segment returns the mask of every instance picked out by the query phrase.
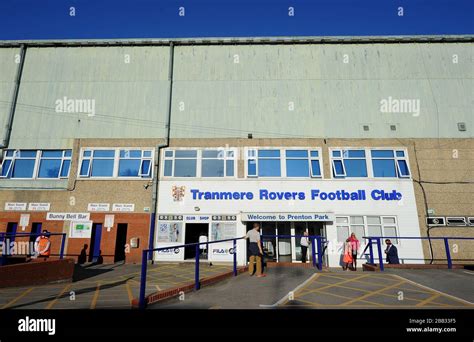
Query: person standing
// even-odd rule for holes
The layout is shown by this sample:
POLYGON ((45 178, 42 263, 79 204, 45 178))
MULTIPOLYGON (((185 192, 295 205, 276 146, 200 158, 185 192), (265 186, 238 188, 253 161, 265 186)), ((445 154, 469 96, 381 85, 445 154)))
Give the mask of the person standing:
POLYGON ((300 241, 301 251, 301 259, 302 263, 306 263, 307 259, 307 253, 309 244, 310 244, 307 231, 305 231, 302 236, 300 241))
POLYGON ((352 270, 355 271, 357 270, 357 260, 358 252, 360 247, 360 243, 355 234, 356 233, 352 233, 350 239, 352 255, 352 270))
POLYGON ((49 237, 48 231, 47 230, 43 230, 42 234, 36 239, 35 244, 35 253, 37 257, 43 257, 45 261, 50 255, 50 251, 51 243, 49 237))
POLYGON ((398 256, 398 252, 397 248, 393 245, 392 244, 390 239, 386 239, 385 242, 387 246, 385 250, 386 257, 386 261, 390 264, 400 264, 399 258, 398 256))
POLYGON ((262 260, 263 252, 262 247, 260 241, 260 232, 259 234, 260 227, 258 223, 253 223, 253 229, 249 230, 244 238, 249 240, 249 250, 250 254, 249 261, 249 275, 252 276, 254 272, 255 264, 256 262, 256 269, 257 277, 263 277, 267 276, 262 272, 262 260))
POLYGON ((352 247, 349 237, 344 244, 343 253, 343 269, 345 272, 348 268, 350 264, 351 265, 353 260, 352 259, 352 247))

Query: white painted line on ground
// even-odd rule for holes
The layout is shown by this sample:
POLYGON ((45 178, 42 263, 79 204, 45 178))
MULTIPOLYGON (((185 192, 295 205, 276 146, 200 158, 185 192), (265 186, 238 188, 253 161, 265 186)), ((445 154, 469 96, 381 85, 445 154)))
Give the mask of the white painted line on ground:
POLYGON ((467 271, 463 271, 463 273, 470 274, 470 275, 474 275, 474 272, 467 271))
POLYGON ((408 282, 418 286, 435 292, 440 294, 460 301, 470 305, 474 305, 474 303, 472 303, 464 299, 445 293, 427 286, 420 284, 416 282, 403 277, 395 274, 391 274, 391 275, 407 281, 408 282))
MULTIPOLYGON (((319 273, 315 273, 312 275, 302 283, 296 287, 296 288, 289 292, 291 292, 296 293, 297 291, 306 285, 315 278, 319 276, 321 274, 319 273)), ((288 294, 281 298, 280 300, 273 304, 268 305, 266 304, 260 304, 259 306, 263 308, 273 308, 278 306, 284 303, 288 298, 288 294)))

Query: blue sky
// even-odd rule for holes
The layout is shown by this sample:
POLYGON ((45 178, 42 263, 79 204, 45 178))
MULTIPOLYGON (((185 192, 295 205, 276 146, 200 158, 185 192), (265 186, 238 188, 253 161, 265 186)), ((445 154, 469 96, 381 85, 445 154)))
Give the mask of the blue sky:
POLYGON ((180 0, 0 0, 0 40, 41 39, 72 39, 155 38, 285 36, 388 35, 407 35, 474 34, 474 0, 255 0, 180 0), (397 9, 401 5, 404 9, 404 17, 397 16, 397 9), (295 10, 295 17, 288 16, 288 9, 291 5, 295 10), (178 11, 181 6, 185 8, 185 17, 179 17, 178 11), (69 14, 70 6, 75 6, 76 14, 73 18, 69 14))

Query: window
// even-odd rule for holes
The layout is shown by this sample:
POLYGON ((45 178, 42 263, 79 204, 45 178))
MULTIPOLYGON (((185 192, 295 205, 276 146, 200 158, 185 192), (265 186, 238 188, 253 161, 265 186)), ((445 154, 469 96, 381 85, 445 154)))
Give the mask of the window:
POLYGON ((204 177, 225 177, 223 176, 234 177, 234 158, 235 154, 234 151, 216 150, 202 150, 201 172, 201 176, 204 177))
POLYGON ((269 150, 258 150, 258 177, 281 177, 281 169, 280 150, 273 150, 267 149, 269 150))
POLYGON ((368 226, 368 236, 380 237, 381 236, 386 237, 390 237, 393 244, 398 244, 398 239, 394 239, 392 238, 398 236, 397 231, 397 227, 396 218, 392 216, 367 216, 368 226))
POLYGON ((145 178, 150 177, 151 173, 152 159, 152 150, 120 150, 119 154, 119 162, 118 177, 141 177, 145 178))
POLYGON ((336 221, 337 241, 340 242, 345 242, 346 240, 349 236, 349 218, 347 217, 336 217, 336 221))
POLYGON ((319 151, 297 150, 285 150, 286 162, 286 177, 321 177, 321 170, 319 160, 319 151))
POLYGON ((51 179, 68 178, 72 152, 71 150, 6 150, 4 160, 2 164, 2 169, 0 174, 0 178, 21 179, 51 179))
POLYGON ((352 149, 346 150, 341 150, 331 150, 333 176, 336 178, 355 177, 368 177, 367 171, 365 150, 352 149))
POLYGON ((277 177, 300 178, 320 178, 321 174, 320 155, 318 150, 298 149, 247 149, 247 177, 277 177))
POLYGON ((152 176, 153 154, 153 149, 83 149, 81 156, 79 171, 79 178, 149 178, 152 176))
POLYGON ((344 242, 354 232, 362 245, 366 245, 367 240, 363 238, 364 236, 373 237, 390 237, 393 244, 398 244, 398 239, 393 237, 398 237, 396 216, 338 216, 336 218, 337 242, 344 242))
POLYGON ((71 161, 71 150, 50 150, 48 151, 41 151, 40 163, 39 165, 38 178, 68 178, 71 161))
POLYGON ((372 164, 374 177, 384 177, 403 178, 410 177, 410 173, 408 168, 408 164, 405 156, 405 152, 400 150, 371 150, 372 164))
POLYGON ((410 173, 405 150, 387 149, 366 149, 335 149, 330 151, 331 158, 332 172, 334 178, 351 178, 363 177, 386 178, 410 178, 410 173), (372 166, 368 168, 367 165, 372 166))
POLYGON ((364 242, 362 237, 365 236, 364 216, 351 216, 350 219, 350 234, 355 233, 356 237, 362 242, 360 243, 364 243, 364 242))
POLYGON ((208 149, 198 150, 187 149, 183 150, 165 150, 164 155, 164 162, 163 173, 165 177, 235 177, 235 164, 236 153, 234 150, 220 149, 208 149))

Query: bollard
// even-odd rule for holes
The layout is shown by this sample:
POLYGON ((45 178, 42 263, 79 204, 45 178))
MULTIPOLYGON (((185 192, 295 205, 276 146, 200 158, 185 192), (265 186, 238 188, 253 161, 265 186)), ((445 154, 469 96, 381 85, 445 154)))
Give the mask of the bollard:
POLYGON ((316 237, 317 242, 318 256, 318 268, 321 272, 322 268, 322 257, 323 259, 322 250, 321 237, 319 236, 316 237))

